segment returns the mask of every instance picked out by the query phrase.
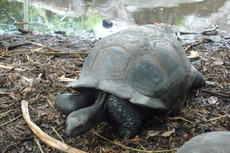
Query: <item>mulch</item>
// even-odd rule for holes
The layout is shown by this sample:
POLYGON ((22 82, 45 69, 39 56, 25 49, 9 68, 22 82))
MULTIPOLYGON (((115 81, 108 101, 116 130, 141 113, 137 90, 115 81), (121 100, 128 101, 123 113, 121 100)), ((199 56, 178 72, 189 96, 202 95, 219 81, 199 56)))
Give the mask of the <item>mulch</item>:
POLYGON ((37 137, 31 130, 22 116, 21 105, 21 101, 25 100, 29 102, 29 109, 31 120, 47 134, 55 139, 62 140, 67 144, 71 146, 87 152, 147 152, 167 150, 172 153, 190 139, 199 134, 211 131, 230 131, 230 45, 230 39, 224 38, 215 41, 211 38, 203 39, 194 45, 192 43, 184 45, 184 48, 190 48, 185 52, 191 57, 189 60, 205 77, 207 82, 206 86, 199 91, 191 91, 188 96, 186 103, 171 116, 156 116, 151 119, 145 120, 143 125, 140 131, 136 137, 125 140, 123 140, 114 134, 110 125, 106 123, 102 123, 85 134, 77 137, 71 138, 66 135, 66 130, 65 126, 66 116, 62 114, 55 108, 54 99, 57 95, 64 93, 73 93, 74 91, 64 88, 66 84, 78 78, 85 58, 97 41, 93 38, 84 38, 79 36, 51 35, 35 35, 31 33, 24 35, 0 35, 0 146, 2 153, 10 152, 15 153, 33 152, 35 153, 43 151, 56 153, 62 152, 51 147, 37 138, 37 137))

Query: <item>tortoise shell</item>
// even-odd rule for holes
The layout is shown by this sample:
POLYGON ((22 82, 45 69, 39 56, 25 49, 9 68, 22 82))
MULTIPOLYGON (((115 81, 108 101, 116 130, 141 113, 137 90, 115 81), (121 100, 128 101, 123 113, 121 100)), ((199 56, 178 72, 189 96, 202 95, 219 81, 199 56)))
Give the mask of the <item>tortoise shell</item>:
POLYGON ((184 144, 176 153, 229 153, 230 149, 230 132, 228 131, 214 131, 212 132, 204 133, 197 136, 193 138, 184 144))
POLYGON ((147 25, 143 26, 133 27, 106 37, 99 41, 95 46, 86 59, 81 72, 79 79, 66 86, 74 89, 81 88, 94 88, 108 92, 122 98, 127 99, 132 103, 139 106, 162 111, 169 111, 180 105, 184 100, 187 93, 190 89, 199 72, 194 67, 190 65, 184 50, 178 41, 172 36, 166 32, 163 28, 153 25, 147 25))

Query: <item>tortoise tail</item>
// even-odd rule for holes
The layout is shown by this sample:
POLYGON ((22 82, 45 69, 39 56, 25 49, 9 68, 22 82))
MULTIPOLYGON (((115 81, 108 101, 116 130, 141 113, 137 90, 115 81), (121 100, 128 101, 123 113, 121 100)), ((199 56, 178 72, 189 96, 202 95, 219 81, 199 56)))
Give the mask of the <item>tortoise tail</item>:
POLYGON ((196 69, 192 66, 192 68, 194 72, 195 78, 192 84, 191 88, 193 89, 200 88, 204 86, 205 86, 205 77, 196 69))

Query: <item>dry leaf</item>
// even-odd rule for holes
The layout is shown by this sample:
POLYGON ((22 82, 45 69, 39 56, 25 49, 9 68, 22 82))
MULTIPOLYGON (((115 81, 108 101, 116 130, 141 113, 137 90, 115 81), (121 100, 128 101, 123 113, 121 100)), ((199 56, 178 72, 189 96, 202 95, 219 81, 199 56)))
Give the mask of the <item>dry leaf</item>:
POLYGON ((172 134, 175 133, 175 129, 171 130, 173 131, 168 131, 162 134, 163 137, 168 137, 172 134))
POLYGON ((188 138, 188 133, 187 133, 183 135, 183 138, 188 138))
POLYGON ((200 113, 206 114, 210 113, 207 109, 202 107, 203 108, 200 108, 198 109, 200 113))
POLYGON ((156 131, 150 130, 152 131, 148 131, 147 136, 147 138, 157 136, 159 136, 160 132, 161 131, 156 131))

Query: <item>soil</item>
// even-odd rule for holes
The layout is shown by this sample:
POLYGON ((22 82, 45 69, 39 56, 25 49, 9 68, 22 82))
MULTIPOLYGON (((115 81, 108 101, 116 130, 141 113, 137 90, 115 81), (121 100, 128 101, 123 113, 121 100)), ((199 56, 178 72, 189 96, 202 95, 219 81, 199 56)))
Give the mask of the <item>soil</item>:
POLYGON ((72 138, 67 136, 65 127, 66 115, 60 113, 55 107, 54 98, 63 93, 72 93, 76 92, 65 88, 65 84, 70 82, 79 77, 80 71, 87 53, 90 52, 97 40, 93 38, 84 38, 77 36, 53 35, 44 35, 30 33, 23 35, 0 35, 0 146, 2 153, 10 152, 15 153, 19 153, 32 152, 36 153, 41 152, 41 149, 46 152, 61 152, 51 147, 40 140, 37 141, 37 137, 31 130, 22 116, 21 105, 22 100, 29 101, 29 111, 31 120, 47 134, 58 140, 62 138, 65 143, 71 146, 87 152, 137 152, 141 150, 145 152, 167 150, 172 153, 190 139, 199 134, 211 131, 230 131, 230 64, 230 40, 226 38, 221 38, 221 41, 215 41, 211 39, 204 39, 197 43, 184 45, 184 48, 190 48, 185 52, 189 55, 198 53, 199 57, 190 59, 191 63, 205 76, 207 83, 199 92, 195 90, 188 94, 186 103, 180 108, 176 110, 172 116, 156 116, 151 119, 145 120, 141 129, 136 137, 125 140, 120 139, 113 131, 111 126, 106 123, 102 123, 85 134, 72 138), (84 53, 82 54, 75 54, 59 55, 57 51, 65 53, 84 53), (39 43, 49 47, 40 46, 39 43), (35 42, 35 45, 29 42, 35 42), (102 136, 109 140, 100 137, 102 136))

